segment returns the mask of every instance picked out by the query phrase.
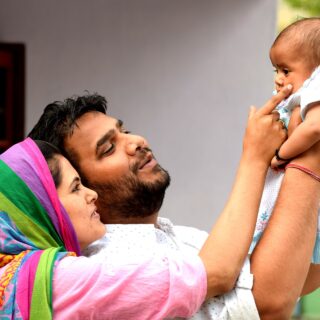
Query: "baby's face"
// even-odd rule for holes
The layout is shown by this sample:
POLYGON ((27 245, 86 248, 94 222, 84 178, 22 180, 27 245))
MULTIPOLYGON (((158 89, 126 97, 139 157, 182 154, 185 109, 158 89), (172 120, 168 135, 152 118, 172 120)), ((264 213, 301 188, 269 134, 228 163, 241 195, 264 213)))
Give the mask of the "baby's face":
POLYGON ((278 92, 284 86, 289 84, 293 85, 293 89, 292 93, 296 92, 302 85, 305 80, 311 76, 313 69, 308 62, 308 60, 304 54, 297 50, 292 45, 288 44, 284 41, 280 41, 274 46, 270 50, 270 57, 272 64, 275 68, 276 75, 275 76, 275 88, 278 92))

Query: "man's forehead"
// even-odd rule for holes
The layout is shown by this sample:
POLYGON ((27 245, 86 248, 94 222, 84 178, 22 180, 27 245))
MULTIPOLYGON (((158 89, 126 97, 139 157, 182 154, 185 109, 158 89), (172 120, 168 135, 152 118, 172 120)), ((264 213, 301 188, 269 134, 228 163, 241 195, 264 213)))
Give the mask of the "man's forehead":
POLYGON ((78 153, 82 154, 83 151, 95 150, 96 144, 99 139, 104 135, 111 130, 113 130, 119 126, 119 120, 116 119, 100 112, 88 112, 80 117, 76 122, 76 125, 71 136, 66 139, 66 146, 77 150, 77 154, 78 153))
POLYGON ((117 125, 118 121, 118 120, 106 114, 100 112, 95 111, 89 112, 88 112, 84 114, 79 118, 76 120, 78 129, 86 128, 88 126, 92 126, 96 127, 100 124, 106 126, 113 126, 117 125))

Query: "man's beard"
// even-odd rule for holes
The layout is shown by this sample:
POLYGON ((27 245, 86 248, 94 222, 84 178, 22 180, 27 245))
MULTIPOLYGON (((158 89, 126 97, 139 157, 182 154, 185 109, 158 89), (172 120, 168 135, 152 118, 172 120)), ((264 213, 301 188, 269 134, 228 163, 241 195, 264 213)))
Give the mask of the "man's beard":
POLYGON ((127 175, 119 179, 105 183, 90 183, 90 187, 96 191, 99 195, 97 203, 99 212, 103 222, 108 221, 108 216, 113 219, 138 218, 144 218, 152 215, 156 213, 160 210, 164 197, 166 188, 170 185, 170 177, 167 171, 157 164, 151 171, 157 176, 154 181, 150 182, 143 181, 137 176, 138 168, 137 164, 132 167, 127 175))

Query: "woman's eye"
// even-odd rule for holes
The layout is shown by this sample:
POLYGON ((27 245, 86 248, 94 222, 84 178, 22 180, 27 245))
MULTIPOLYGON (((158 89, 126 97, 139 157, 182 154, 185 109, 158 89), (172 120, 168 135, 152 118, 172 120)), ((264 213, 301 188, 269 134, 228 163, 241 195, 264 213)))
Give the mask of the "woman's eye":
POLYGON ((76 192, 80 190, 81 184, 79 183, 80 184, 76 184, 72 190, 72 192, 76 192))
POLYGON ((276 69, 272 70, 276 73, 278 73, 278 70, 276 69))

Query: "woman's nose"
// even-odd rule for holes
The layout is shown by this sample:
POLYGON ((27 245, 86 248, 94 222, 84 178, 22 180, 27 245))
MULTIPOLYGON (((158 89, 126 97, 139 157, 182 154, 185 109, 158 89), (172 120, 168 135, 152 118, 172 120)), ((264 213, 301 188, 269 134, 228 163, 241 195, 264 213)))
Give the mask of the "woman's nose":
POLYGON ((126 151, 128 155, 133 156, 137 153, 136 152, 144 148, 148 147, 148 143, 147 142, 143 137, 136 135, 128 135, 127 138, 126 151))
POLYGON ((93 190, 89 188, 85 187, 86 191, 86 196, 88 204, 89 203, 95 203, 98 198, 98 193, 93 190))

